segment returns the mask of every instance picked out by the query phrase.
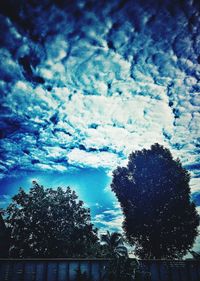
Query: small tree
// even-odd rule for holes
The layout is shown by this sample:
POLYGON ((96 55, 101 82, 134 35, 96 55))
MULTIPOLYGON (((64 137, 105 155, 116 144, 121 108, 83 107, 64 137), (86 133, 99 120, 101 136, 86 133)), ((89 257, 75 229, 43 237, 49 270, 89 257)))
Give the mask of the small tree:
POLYGON ((123 239, 121 234, 116 232, 110 233, 108 230, 107 233, 102 235, 101 236, 101 242, 103 242, 104 247, 106 251, 106 256, 110 258, 116 258, 122 256, 128 257, 128 253, 127 249, 124 245, 123 239))
POLYGON ((179 160, 174 160, 169 150, 158 144, 154 144, 150 149, 144 149, 141 151, 136 151, 129 156, 129 161, 127 167, 118 167, 113 173, 113 178, 111 186, 117 197, 121 205, 125 218, 123 223, 123 227, 129 242, 136 247, 136 254, 141 258, 182 258, 192 246, 198 232, 199 218, 194 204, 190 199, 190 189, 189 185, 190 175, 182 166, 179 160))
POLYGON ((127 248, 124 246, 124 242, 123 237, 120 233, 115 232, 111 233, 108 230, 107 233, 102 235, 101 237, 101 241, 102 241, 106 251, 106 257, 110 258, 108 265, 106 268, 106 272, 105 276, 107 276, 110 281, 130 281, 134 280, 135 272, 138 267, 138 262, 134 259, 129 259, 128 252, 127 248))
POLYGON ((93 251, 98 243, 97 231, 90 222, 90 210, 83 206, 83 201, 78 201, 78 198, 75 192, 70 189, 69 187, 65 190, 59 187, 55 190, 51 188, 46 189, 35 182, 33 182, 33 186, 27 194, 23 189, 20 189, 18 194, 13 197, 13 201, 8 207, 6 211, 6 222, 11 232, 11 236, 10 257, 80 257, 92 256, 96 255, 93 251))

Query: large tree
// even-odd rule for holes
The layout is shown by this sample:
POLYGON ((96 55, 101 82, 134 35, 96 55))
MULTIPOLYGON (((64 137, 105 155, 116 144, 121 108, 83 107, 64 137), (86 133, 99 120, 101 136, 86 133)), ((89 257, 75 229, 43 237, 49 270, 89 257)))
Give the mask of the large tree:
POLYGON ((195 205, 191 200, 189 183, 190 179, 190 175, 182 166, 179 159, 174 160, 169 150, 158 144, 153 144, 150 149, 144 149, 130 154, 127 167, 118 167, 113 173, 113 178, 111 186, 117 197, 121 205, 123 211, 124 217, 123 227, 128 240, 131 244, 136 246, 136 254, 141 258, 181 258, 191 248, 198 233, 199 217, 196 210, 195 205))
POLYGON ((69 188, 65 189, 59 188, 55 189, 49 188, 46 189, 36 182, 33 182, 33 186, 27 194, 23 189, 19 190, 18 194, 13 197, 13 201, 7 208, 5 216, 7 225, 11 232, 11 236, 10 257, 79 257, 94 256, 97 248, 98 250, 98 242, 97 231, 90 222, 90 210, 84 207, 83 201, 78 200, 76 193, 69 188))

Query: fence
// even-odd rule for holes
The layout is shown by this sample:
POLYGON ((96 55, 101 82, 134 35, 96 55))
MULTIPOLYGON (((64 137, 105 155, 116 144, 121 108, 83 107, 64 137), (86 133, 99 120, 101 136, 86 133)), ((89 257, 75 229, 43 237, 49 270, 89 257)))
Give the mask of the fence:
MULTIPOLYGON (((102 259, 47 259, 26 259, 22 260, 18 259, 0 259, 0 281, 75 281, 78 268, 82 272, 86 272, 89 277, 94 281, 98 281, 102 280, 103 273, 105 272, 105 268, 108 263, 108 260, 102 259)), ((155 281, 200 281, 200 261, 190 260, 183 261, 157 260, 140 260, 140 281, 144 281, 148 280, 155 281), (148 276, 152 276, 150 280, 148 276)))
MULTIPOLYGON (((200 281, 200 261, 196 260, 144 260, 140 261, 140 270, 144 272, 150 272, 151 274, 151 281, 200 281)), ((146 280, 142 279, 142 281, 146 280)))

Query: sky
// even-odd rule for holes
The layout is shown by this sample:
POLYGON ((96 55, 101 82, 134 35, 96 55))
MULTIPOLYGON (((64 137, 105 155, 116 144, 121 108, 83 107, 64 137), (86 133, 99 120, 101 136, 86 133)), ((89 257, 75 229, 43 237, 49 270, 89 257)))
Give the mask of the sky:
POLYGON ((0 4, 0 62, 0 156, 0 205, 5 207, 21 185, 28 191, 33 179, 48 187, 66 186, 70 185, 91 209, 93 222, 102 229, 121 230, 122 214, 117 200, 109 188, 112 177, 112 171, 118 166, 126 165, 129 154, 133 151, 149 147, 157 142, 170 149, 174 158, 179 157, 183 165, 191 174, 190 186, 195 203, 200 207, 200 125, 200 54, 200 30, 199 1, 192 0, 178 1, 137 1, 96 1, 92 0, 72 1, 21 1, 6 0, 0 4))

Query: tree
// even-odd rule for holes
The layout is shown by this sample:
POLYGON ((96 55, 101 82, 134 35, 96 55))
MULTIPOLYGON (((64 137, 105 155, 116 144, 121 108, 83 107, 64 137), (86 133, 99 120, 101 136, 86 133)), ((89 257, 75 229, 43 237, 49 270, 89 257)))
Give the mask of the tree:
POLYGON ((0 214, 0 258, 4 257, 2 258, 8 257, 9 238, 9 233, 6 227, 3 219, 1 213, 0 214))
POLYGON ((110 233, 108 230, 107 233, 102 235, 101 236, 101 240, 104 244, 106 250, 107 256, 107 257, 112 258, 110 259, 106 269, 106 275, 110 281, 132 281, 134 278, 135 272, 137 268, 137 261, 133 259, 129 259, 128 254, 127 248, 124 246, 124 242, 123 238, 121 234, 116 232, 110 233))
POLYGON ((55 190, 51 188, 46 189, 36 182, 33 182, 33 186, 27 194, 21 187, 18 194, 13 197, 13 201, 6 210, 6 222, 11 232, 11 238, 10 257, 78 257, 95 256, 94 249, 98 243, 97 229, 94 229, 90 221, 90 210, 83 206, 83 201, 79 201, 76 193, 69 188, 68 186, 66 190, 59 187, 55 190))
POLYGON ((190 199, 190 186, 189 188, 190 175, 182 166, 179 159, 174 160, 169 150, 158 144, 153 144, 150 149, 144 149, 130 154, 127 167, 118 167, 113 173, 113 178, 111 186, 119 201, 123 211, 124 217, 123 228, 131 245, 135 245, 136 254, 141 258, 182 258, 192 246, 198 233, 197 228, 199 224, 199 217, 196 210, 195 205, 190 199))
POLYGON ((102 235, 101 236, 101 240, 103 243, 105 247, 107 253, 107 257, 112 258, 118 257, 121 256, 128 256, 128 252, 126 247, 124 245, 123 239, 121 234, 116 232, 110 233, 108 230, 107 233, 102 235))

